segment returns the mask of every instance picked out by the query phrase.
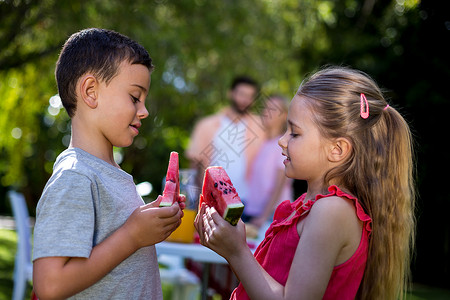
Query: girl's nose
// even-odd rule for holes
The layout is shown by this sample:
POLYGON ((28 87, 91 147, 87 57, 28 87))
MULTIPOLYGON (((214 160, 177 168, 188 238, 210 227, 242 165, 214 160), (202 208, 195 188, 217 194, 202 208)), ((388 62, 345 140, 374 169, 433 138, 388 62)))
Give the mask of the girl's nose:
POLYGON ((149 113, 144 103, 142 103, 142 104, 139 108, 138 112, 137 112, 139 120, 140 119, 144 119, 148 117, 149 113))
POLYGON ((278 144, 283 150, 287 148, 287 140, 286 142, 287 130, 282 137, 280 137, 279 141, 278 139, 278 144))

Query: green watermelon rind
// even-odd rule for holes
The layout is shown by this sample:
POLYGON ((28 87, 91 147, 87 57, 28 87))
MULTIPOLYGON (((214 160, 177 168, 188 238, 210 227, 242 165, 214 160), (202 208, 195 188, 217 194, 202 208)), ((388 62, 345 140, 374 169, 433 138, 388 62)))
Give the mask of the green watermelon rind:
POLYGON ((223 214, 223 218, 232 225, 235 226, 238 222, 242 215, 244 209, 244 205, 241 203, 235 203, 237 204, 232 204, 228 205, 223 214))
POLYGON ((172 199, 165 199, 161 200, 161 201, 159 205, 159 207, 169 207, 173 205, 173 203, 172 199))

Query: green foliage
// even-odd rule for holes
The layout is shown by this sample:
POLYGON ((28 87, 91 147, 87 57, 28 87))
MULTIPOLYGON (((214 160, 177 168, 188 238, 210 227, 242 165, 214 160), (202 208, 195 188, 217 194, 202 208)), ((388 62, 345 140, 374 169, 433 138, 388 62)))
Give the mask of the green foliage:
MULTIPOLYGON (((449 192, 437 192, 447 182, 442 170, 448 169, 447 154, 441 144, 443 128, 448 128, 446 114, 448 110, 447 82, 450 77, 448 1, 392 0, 365 1, 349 0, 251 0, 247 1, 167 0, 94 0, 90 1, 48 0, 0 0, 0 199, 9 188, 14 187, 25 193, 32 214, 46 181, 50 175, 55 158, 67 145, 70 138, 70 121, 64 111, 56 104, 50 105, 49 101, 57 92, 53 73, 59 50, 70 34, 84 28, 101 27, 116 30, 136 40, 148 49, 156 65, 147 102, 150 113, 133 145, 116 151, 123 156, 122 168, 133 174, 136 182, 149 181, 154 185, 153 200, 161 190, 161 182, 166 170, 170 151, 179 151, 182 169, 189 166, 183 154, 196 119, 219 110, 227 101, 226 93, 234 75, 245 74, 255 77, 262 85, 262 94, 279 93, 291 98, 305 75, 325 64, 349 65, 367 72, 386 90, 392 104, 399 105, 411 124, 417 139, 419 193, 434 201, 432 206, 425 200, 418 201, 420 210, 417 259, 415 277, 444 286, 450 279, 448 238, 450 230, 445 212, 449 211, 449 192), (437 228, 443 229, 436 239, 427 233, 437 228), (439 272, 431 270, 432 266, 439 266, 439 272)), ((0 200, 0 212, 7 212, 6 201, 0 200)))
MULTIPOLYGON (((238 74, 248 74, 258 79, 263 85, 265 92, 279 92, 291 97, 297 86, 300 78, 298 63, 291 59, 292 52, 290 31, 293 26, 286 22, 295 18, 288 10, 295 4, 274 4, 270 2, 248 1, 235 2, 187 1, 95 1, 85 2, 40 0, 42 1, 0 1, 0 16, 9 16, 1 19, 0 34, 1 40, 9 39, 8 43, 1 43, 0 62, 0 94, 4 100, 0 105, 0 130, 4 133, 0 139, 0 177, 2 186, 13 186, 25 191, 31 202, 36 201, 51 171, 52 164, 57 154, 68 144, 70 123, 63 110, 59 113, 49 106, 49 99, 57 93, 53 72, 58 50, 69 35, 80 29, 90 27, 103 27, 119 31, 137 40, 149 50, 156 66, 152 76, 151 90, 148 99, 150 117, 144 121, 142 133, 133 146, 123 150, 124 159, 122 167, 135 175, 136 181, 150 180, 155 186, 154 198, 159 191, 169 152, 173 150, 183 153, 187 145, 190 132, 197 119, 218 109, 227 103, 226 92, 233 77, 238 74), (277 9, 285 9, 284 17, 275 13, 277 9)), ((295 35, 302 34, 302 29, 295 25, 295 35)), ((187 162, 182 156, 181 167, 188 167, 187 162)))
POLYGON ((0 95, 2 95, 2 100, 0 103, 0 129, 3 134, 0 137, 0 153, 5 154, 10 159, 0 159, 0 173, 4 174, 1 179, 2 185, 6 186, 17 185, 22 186, 28 184, 25 174, 24 164, 30 158, 35 156, 36 152, 36 143, 41 133, 40 122, 39 116, 42 115, 46 108, 43 99, 48 99, 50 95, 49 92, 53 89, 54 83, 50 81, 48 76, 44 75, 47 71, 39 68, 39 66, 31 64, 23 65, 23 70, 12 69, 0 74, 0 95))
MULTIPOLYGON (((70 121, 63 110, 49 106, 49 98, 57 93, 53 72, 58 50, 69 35, 78 30, 89 27, 103 27, 119 31, 137 40, 149 50, 155 64, 148 104, 150 114, 133 146, 121 151, 124 158, 122 168, 133 173, 137 181, 150 180, 155 186, 154 198, 159 191, 169 152, 175 150, 182 154, 188 143, 189 135, 196 120, 215 111, 227 103, 226 93, 232 78, 238 74, 248 74, 260 81, 263 88, 263 95, 274 92, 291 97, 305 74, 326 63, 348 64, 376 75, 384 73, 404 52, 399 36, 413 22, 418 22, 417 1, 401 1, 361 2, 356 0, 334 1, 293 0, 277 1, 211 1, 197 0, 169 1, 165 0, 145 1, 66 1, 43 0, 37 1, 6 1, 0 1, 0 94, 2 98, 0 120, 0 178, 2 186, 13 186, 26 191, 27 197, 35 202, 50 173, 54 158, 65 148, 70 137, 70 121)), ((187 161, 181 156, 181 167, 187 167, 187 161)))
MULTIPOLYGON (((150 2, 141 0, 103 1, 99 0, 86 2, 45 0, 35 1, 18 1, 0 1, 0 94, 2 98, 0 120, 0 178, 2 186, 14 186, 25 191, 31 202, 36 201, 49 175, 55 156, 65 148, 70 137, 70 123, 65 112, 49 105, 49 98, 57 93, 53 72, 59 49, 70 34, 83 28, 100 27, 116 30, 137 40, 149 50, 155 64, 148 104, 150 114, 133 146, 121 151, 124 157, 122 168, 133 173, 137 181, 151 180, 155 187, 154 198, 159 191, 169 151, 175 150, 182 154, 188 143, 189 135, 196 120, 215 111, 227 103, 226 95, 231 79, 238 74, 247 74, 256 78, 263 86, 263 95, 275 92, 291 97, 305 74, 326 63, 348 64, 378 75, 389 67, 389 63, 380 63, 380 51, 395 60, 405 51, 399 41, 400 33, 413 22, 417 22, 417 14, 406 14, 416 9, 417 3, 413 0, 403 2, 385 1, 373 6, 355 0, 337 1, 290 0, 280 1, 173 1, 159 0, 150 2)), ((187 167, 189 163, 181 156, 181 167, 187 167)))

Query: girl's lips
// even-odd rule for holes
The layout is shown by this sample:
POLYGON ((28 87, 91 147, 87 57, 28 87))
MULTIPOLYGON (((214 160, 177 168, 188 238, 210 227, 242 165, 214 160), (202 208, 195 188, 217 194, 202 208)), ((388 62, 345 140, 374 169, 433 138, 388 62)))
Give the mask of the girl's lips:
POLYGON ((131 129, 137 134, 139 134, 139 127, 142 125, 140 124, 130 124, 131 129))
POLYGON ((287 158, 282 162, 285 164, 285 165, 289 163, 290 161, 289 155, 288 157, 287 155, 283 153, 281 154, 287 158))

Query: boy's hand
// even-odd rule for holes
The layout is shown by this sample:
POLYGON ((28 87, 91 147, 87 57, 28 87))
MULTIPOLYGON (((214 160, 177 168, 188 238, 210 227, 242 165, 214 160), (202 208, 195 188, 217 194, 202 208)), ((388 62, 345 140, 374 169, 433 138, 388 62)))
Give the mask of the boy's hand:
POLYGON ((232 255, 237 254, 240 250, 248 247, 246 241, 245 226, 241 219, 236 226, 233 226, 223 219, 213 207, 209 207, 205 204, 203 204, 194 221, 194 225, 199 235, 201 244, 211 249, 228 260, 232 255))
POLYGON ((184 210, 186 206, 186 196, 183 194, 179 194, 177 200, 179 206, 181 210, 184 210))
POLYGON ((180 208, 179 204, 177 203, 169 207, 159 207, 159 203, 161 200, 159 195, 155 201, 139 207, 133 212, 123 226, 128 233, 130 238, 136 249, 136 250, 142 247, 153 245, 166 239, 181 223, 181 219, 183 212, 180 208))

